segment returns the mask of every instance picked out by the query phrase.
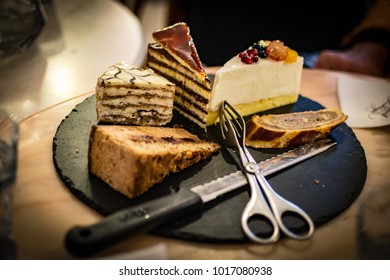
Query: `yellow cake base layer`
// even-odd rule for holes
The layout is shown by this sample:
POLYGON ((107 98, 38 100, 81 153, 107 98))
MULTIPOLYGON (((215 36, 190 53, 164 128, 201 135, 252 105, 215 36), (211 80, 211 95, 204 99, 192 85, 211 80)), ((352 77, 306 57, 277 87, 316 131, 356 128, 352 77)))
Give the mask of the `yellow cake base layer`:
MULTIPOLYGON (((236 110, 243 116, 245 116, 260 112, 279 107, 286 105, 295 103, 298 98, 298 93, 293 93, 291 94, 281 95, 277 97, 266 99, 248 103, 244 103, 235 105, 233 105, 236 110)), ((214 124, 218 122, 219 118, 219 111, 209 111, 207 116, 206 125, 209 126, 214 124)))

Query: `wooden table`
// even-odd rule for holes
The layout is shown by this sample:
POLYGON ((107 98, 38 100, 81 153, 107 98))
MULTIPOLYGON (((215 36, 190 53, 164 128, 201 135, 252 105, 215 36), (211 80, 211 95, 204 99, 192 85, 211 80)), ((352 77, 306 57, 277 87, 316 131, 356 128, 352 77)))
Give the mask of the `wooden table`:
MULTIPOLYGON (((66 232, 75 225, 98 222, 102 217, 73 196, 58 177, 53 164, 52 153, 52 143, 53 137, 60 122, 75 106, 94 92, 90 92, 51 107, 22 121, 20 125, 20 136, 17 178, 14 193, 14 232, 19 248, 19 259, 64 259, 73 258, 66 250, 63 243, 66 232)), ((112 254, 145 248, 162 244, 167 248, 168 259, 355 259, 359 258, 357 243, 357 221, 359 208, 368 195, 376 190, 390 187, 387 174, 390 166, 390 126, 379 128, 354 130, 366 153, 368 168, 367 180, 362 192, 352 206, 332 221, 318 228, 313 238, 307 241, 299 241, 284 239, 274 245, 266 246, 251 243, 243 244, 206 244, 182 241, 146 234, 134 237, 105 251, 94 257, 106 257, 112 254)), ((338 99, 336 93, 336 78, 341 73, 325 71, 304 69, 301 90, 302 95, 320 103, 326 107, 338 107, 338 99)))
POLYGON ((45 8, 47 15, 47 23, 37 40, 31 47, 21 54, 7 57, 0 57, 0 103, 2 107, 15 114, 20 120, 50 106, 69 99, 91 90, 96 85, 97 77, 107 69, 110 65, 123 60, 131 64, 142 65, 146 52, 146 44, 140 22, 136 16, 125 6, 114 0, 51 0, 45 8))

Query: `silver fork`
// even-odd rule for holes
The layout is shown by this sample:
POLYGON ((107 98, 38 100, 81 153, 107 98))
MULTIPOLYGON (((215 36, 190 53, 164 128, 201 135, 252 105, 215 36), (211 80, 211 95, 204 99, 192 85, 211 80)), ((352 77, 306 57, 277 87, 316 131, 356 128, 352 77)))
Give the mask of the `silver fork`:
POLYGON ((241 219, 241 223, 243 231, 250 240, 261 243, 271 243, 275 242, 279 239, 281 230, 285 235, 295 239, 302 240, 311 237, 314 231, 314 224, 309 215, 296 205, 286 200, 277 193, 272 188, 261 172, 256 162, 248 150, 245 145, 245 138, 246 130, 245 123, 242 117, 227 101, 223 101, 220 111, 220 124, 222 136, 226 146, 237 150, 242 164, 242 168, 246 175, 249 183, 251 194, 250 199, 243 212, 241 219), (285 223, 283 219, 287 214, 296 217, 305 222, 306 225, 304 233, 299 233, 289 228, 285 223), (264 235, 253 232, 249 225, 250 221, 254 219, 264 221, 272 228, 271 234, 264 235))

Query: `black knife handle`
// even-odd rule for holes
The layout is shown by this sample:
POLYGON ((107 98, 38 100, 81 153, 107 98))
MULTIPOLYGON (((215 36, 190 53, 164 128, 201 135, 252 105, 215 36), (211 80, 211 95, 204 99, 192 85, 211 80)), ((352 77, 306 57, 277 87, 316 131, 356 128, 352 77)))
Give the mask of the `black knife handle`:
POLYGON ((196 211, 201 211, 203 203, 200 197, 194 193, 185 189, 181 188, 178 192, 150 201, 127 208, 106 217, 95 224, 86 226, 77 226, 69 230, 65 238, 65 246, 71 254, 78 256, 88 256, 126 239, 131 236, 151 230, 162 224, 172 221, 196 211))

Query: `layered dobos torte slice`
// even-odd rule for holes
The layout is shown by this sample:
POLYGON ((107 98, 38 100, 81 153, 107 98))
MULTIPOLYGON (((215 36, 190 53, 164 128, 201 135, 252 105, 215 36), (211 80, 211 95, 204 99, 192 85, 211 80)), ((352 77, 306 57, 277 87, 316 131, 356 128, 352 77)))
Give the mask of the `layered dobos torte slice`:
POLYGON ((140 195, 156 184, 161 182, 168 174, 178 172, 193 165, 201 160, 210 157, 221 148, 218 144, 202 140, 196 136, 181 128, 142 126, 104 125, 94 125, 91 130, 89 146, 88 163, 89 171, 104 181, 114 189, 130 198, 140 195))
POLYGON ((337 109, 324 109, 316 111, 309 111, 284 114, 273 114, 260 116, 255 114, 246 124, 246 145, 257 148, 283 148, 289 146, 295 146, 325 138, 336 127, 342 123, 347 119, 347 115, 337 109))
POLYGON ((98 79, 96 90, 96 104, 97 118, 98 122, 106 123, 123 124, 144 125, 159 126, 167 124, 172 119, 173 103, 173 97, 175 89, 175 85, 171 82, 155 73, 152 69, 142 68, 126 64, 125 62, 120 62, 109 67, 98 79))
POLYGON ((193 40, 190 34, 189 28, 186 23, 181 22, 157 31, 152 34, 156 43, 152 43, 148 45, 147 66, 153 69, 157 73, 168 79, 176 85, 176 90, 174 100, 174 106, 176 110, 186 117, 200 126, 205 128, 211 89, 211 82, 207 76, 200 60, 193 40))

